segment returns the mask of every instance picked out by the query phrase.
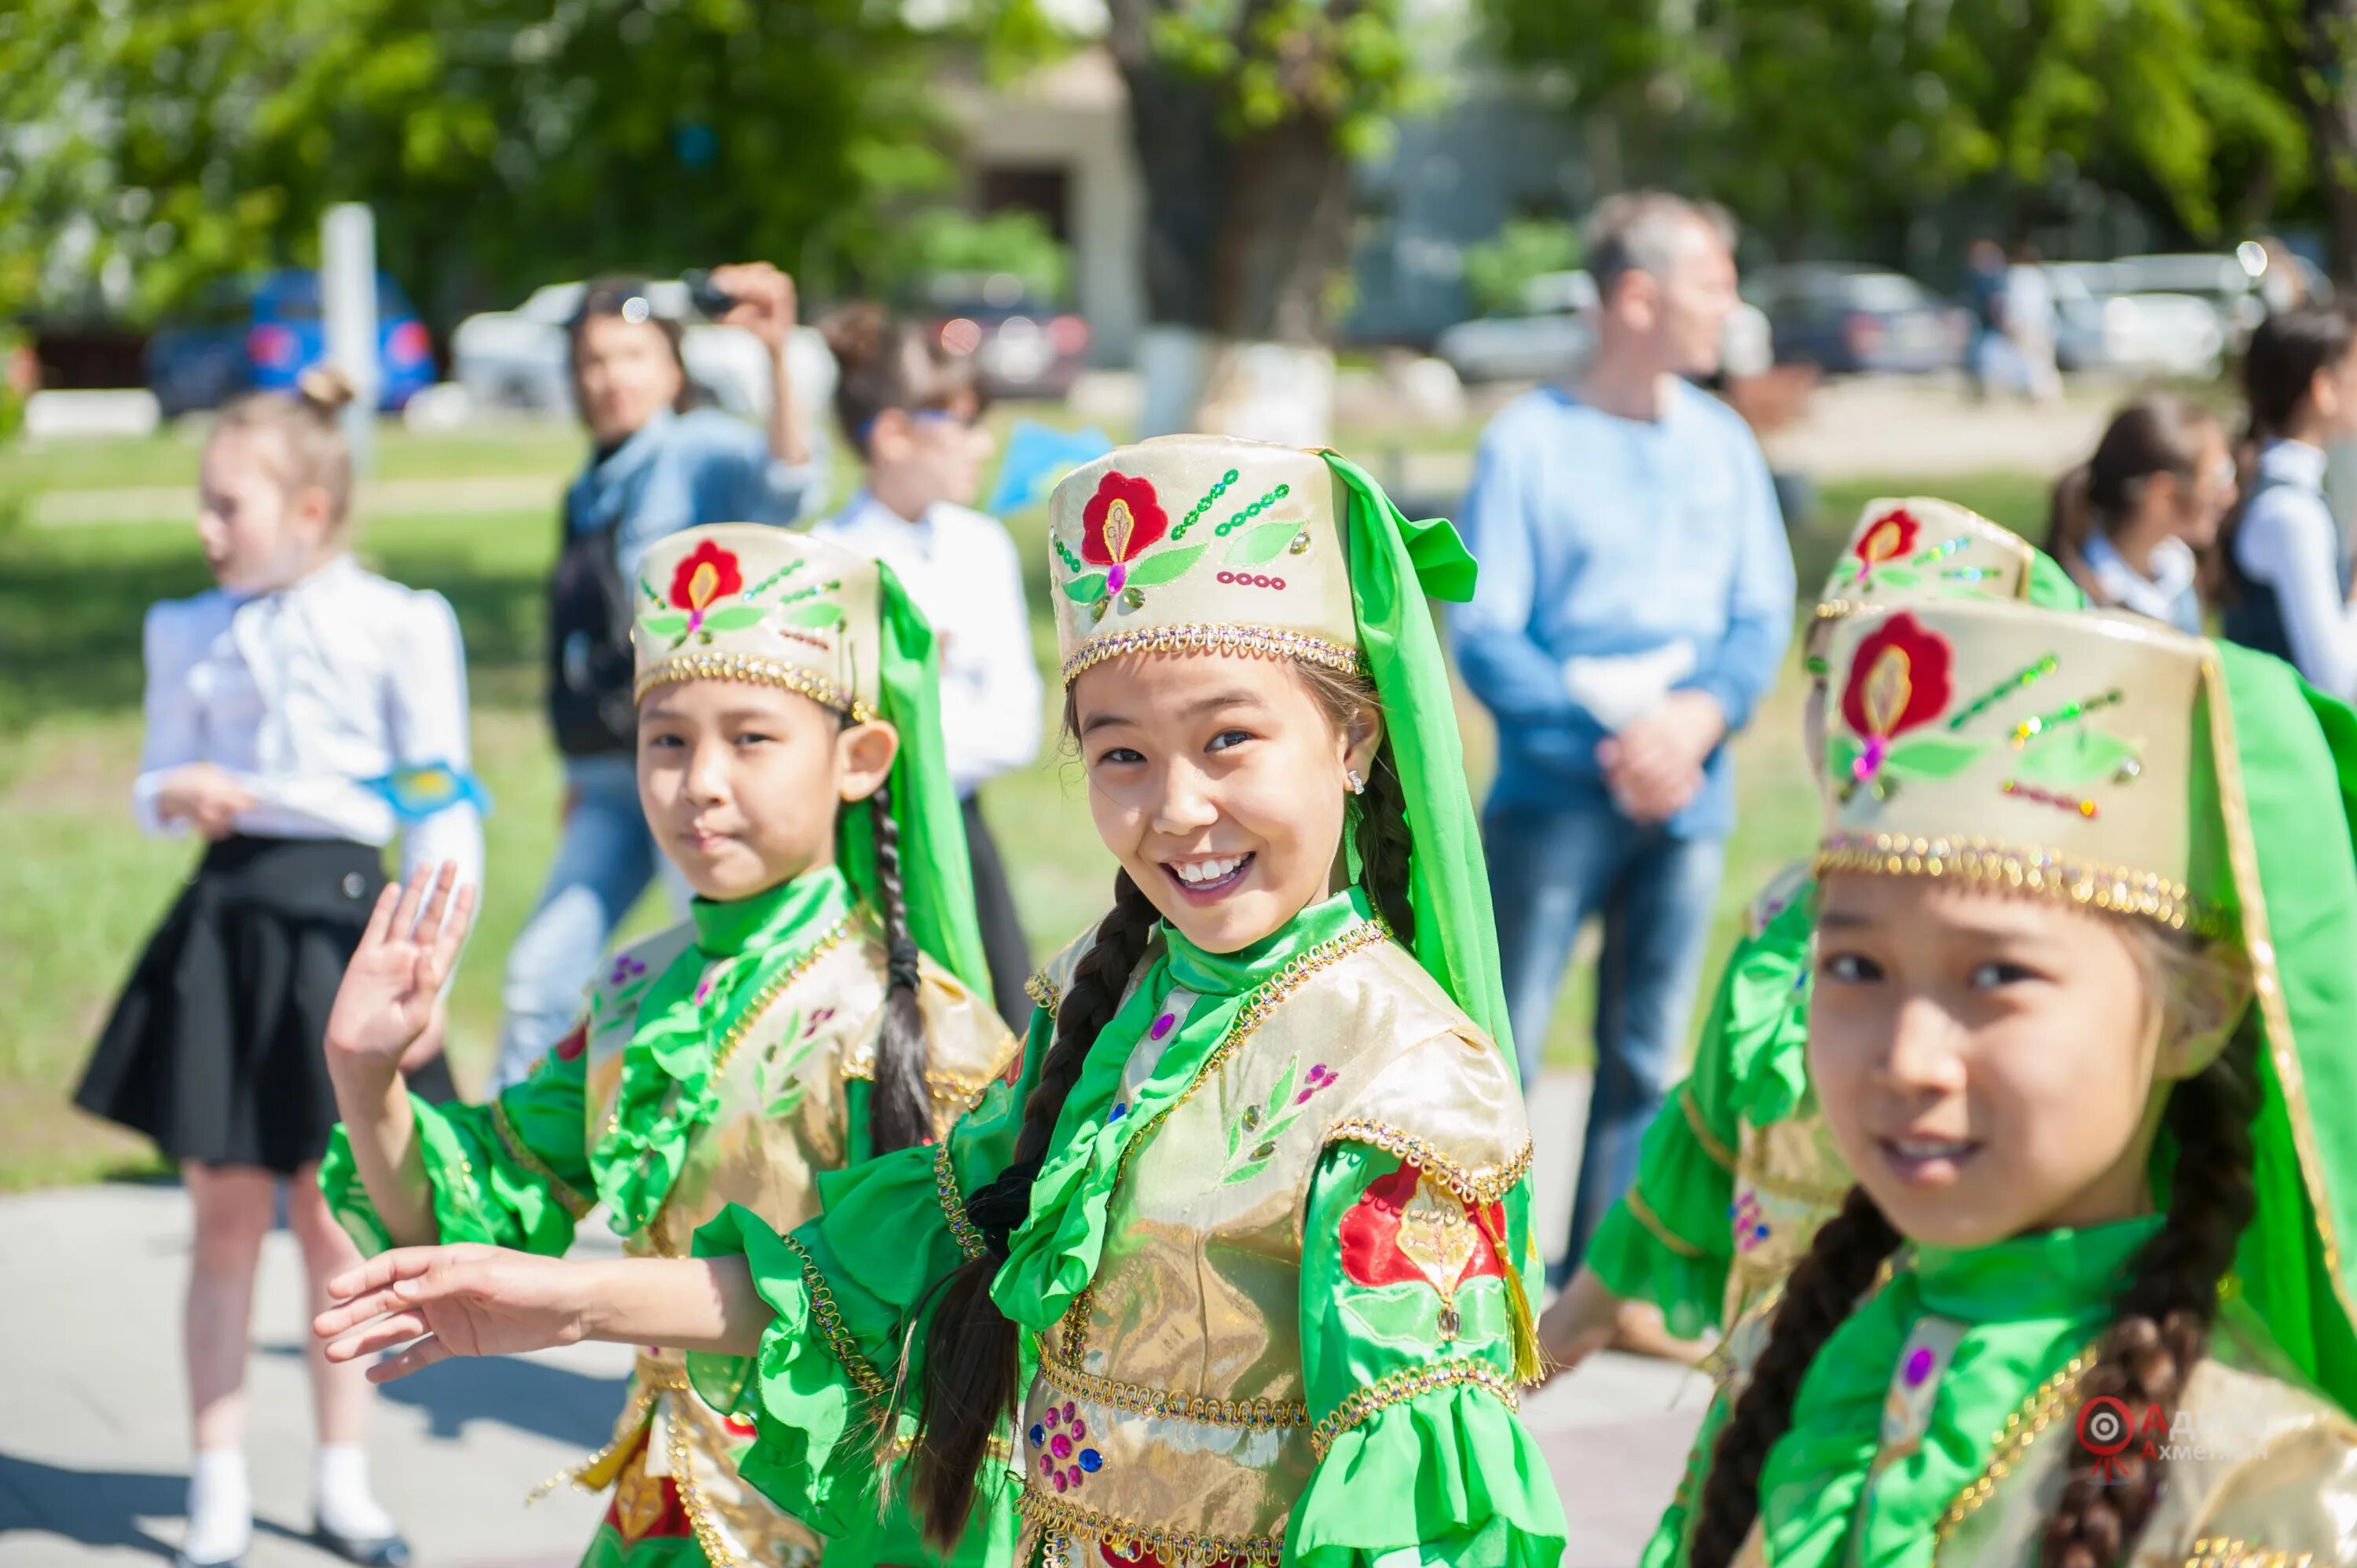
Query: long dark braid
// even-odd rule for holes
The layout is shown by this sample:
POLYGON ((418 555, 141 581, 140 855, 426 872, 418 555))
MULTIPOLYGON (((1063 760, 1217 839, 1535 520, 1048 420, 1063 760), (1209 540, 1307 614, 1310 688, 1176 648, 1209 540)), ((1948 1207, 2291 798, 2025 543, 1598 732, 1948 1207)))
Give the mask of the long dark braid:
POLYGON ((974 1503, 976 1480, 999 1419, 1012 1414, 1018 1393, 1018 1330, 992 1300, 989 1289, 1014 1235, 1028 1216, 1030 1196, 1058 1119, 1099 1034, 1112 1021, 1133 974, 1144 958, 1159 913, 1125 871, 1116 875, 1114 907, 1103 918, 1057 1010, 1055 1039, 1040 1068, 1008 1165, 989 1184, 968 1196, 965 1212, 988 1245, 985 1256, 964 1262, 946 1278, 926 1339, 924 1384, 910 1491, 928 1541, 945 1554, 962 1533, 974 1503))
POLYGON ((870 1141, 877 1155, 931 1141, 935 1132, 928 1081, 929 1045, 919 993, 920 952, 908 925, 897 822, 891 811, 888 781, 870 797, 877 905, 886 949, 888 985, 882 1026, 876 1047, 869 1117, 870 1141))
MULTIPOLYGON (((2260 1101, 2255 1069, 2258 1031, 2255 1015, 2246 1015, 2223 1053, 2171 1093, 2165 1122, 2179 1151, 2163 1228, 2136 1255, 2098 1359, 2080 1385, 2083 1399, 2115 1398, 2139 1416, 2154 1405, 2172 1415, 2196 1366, 2208 1352, 2221 1282, 2232 1268, 2237 1242, 2255 1212, 2253 1118, 2260 1101)), ((2136 1444, 2109 1461, 2115 1477, 2099 1484, 2094 1474, 2097 1455, 2074 1443, 2065 1487, 2041 1541, 2041 1568, 2107 1568, 2133 1546, 2158 1503, 2166 1461, 2145 1457, 2136 1444)))
POLYGON ((1803 1376, 1826 1341, 1853 1311, 1900 1240, 1899 1234, 1863 1188, 1853 1187, 1842 1209, 1820 1229, 1810 1250, 1794 1269, 1773 1312, 1770 1338, 1711 1455, 1708 1477, 1696 1509, 1688 1561, 1692 1568, 1728 1568, 1758 1516, 1758 1483, 1767 1455, 1788 1429, 1803 1376))
POLYGON ((1415 918, 1411 895, 1410 875, 1413 846, 1403 783, 1396 768, 1390 740, 1386 737, 1372 761, 1363 794, 1357 798, 1355 841, 1370 900, 1403 945, 1413 947, 1415 936, 1415 918))

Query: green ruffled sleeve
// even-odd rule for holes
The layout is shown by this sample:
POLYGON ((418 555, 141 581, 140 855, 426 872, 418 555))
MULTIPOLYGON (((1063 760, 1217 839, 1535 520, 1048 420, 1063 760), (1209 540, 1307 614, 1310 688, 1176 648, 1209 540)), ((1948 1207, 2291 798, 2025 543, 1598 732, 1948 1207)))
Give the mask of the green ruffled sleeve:
POLYGON ((1616 1295, 1658 1305, 1672 1333, 1689 1338, 1721 1325, 1734 1251, 1731 1214, 1741 1125, 1765 1125, 1792 1113, 1805 1096, 1806 960, 1813 918, 1810 899, 1799 895, 1784 905, 1758 933, 1745 936, 1731 954, 1713 999, 1690 1073, 1646 1131, 1636 1181, 1601 1222, 1582 1260, 1616 1295))
MULTIPOLYGON (((577 1030, 552 1049, 531 1075, 487 1105, 431 1105, 413 1094, 411 1101, 440 1242, 484 1242, 553 1256, 567 1251, 578 1222, 593 1207, 586 1134, 586 1054, 577 1030)), ((372 1255, 393 1245, 353 1163, 346 1129, 336 1126, 317 1177, 331 1211, 365 1253, 372 1255)))
MULTIPOLYGON (((1442 1187, 1415 1181, 1392 1155, 1347 1143, 1327 1150, 1308 1203, 1301 1281, 1301 1341, 1317 1467, 1292 1514, 1284 1558, 1286 1568, 1366 1568, 1395 1552, 1462 1568, 1555 1568, 1564 1552, 1567 1527, 1544 1460, 1515 1414, 1513 1329, 1510 1297, 1493 1250, 1471 1225, 1444 1232, 1473 1246, 1469 1273, 1446 1304, 1428 1272, 1399 1247, 1401 1211, 1421 1184, 1427 1197, 1463 1209, 1442 1187), (1444 1337, 1443 1311, 1452 1305, 1458 1319, 1454 1338, 1444 1337)), ((1519 1258, 1529 1251, 1527 1236, 1509 1233, 1508 1248, 1519 1258)))
MULTIPOLYGON (((733 1205, 695 1232, 696 1256, 744 1255, 757 1291, 774 1315, 752 1359, 692 1354, 688 1368, 700 1393, 716 1407, 751 1417, 758 1434, 738 1465, 744 1477, 778 1505, 833 1539, 901 1532, 906 1510, 898 1498, 880 1521, 876 1498, 880 1426, 889 1414, 899 1436, 910 1430, 936 1283, 982 1248, 963 1213, 964 1195, 995 1178, 1011 1154, 1037 1061, 1044 1055, 1052 1024, 1038 1015, 1017 1083, 995 1082, 939 1144, 902 1149, 816 1178, 823 1212, 781 1237, 748 1208, 733 1205)), ((1011 1529, 1012 1475, 986 1477, 981 1510, 956 1554, 980 1563, 985 1543, 1011 1529)))

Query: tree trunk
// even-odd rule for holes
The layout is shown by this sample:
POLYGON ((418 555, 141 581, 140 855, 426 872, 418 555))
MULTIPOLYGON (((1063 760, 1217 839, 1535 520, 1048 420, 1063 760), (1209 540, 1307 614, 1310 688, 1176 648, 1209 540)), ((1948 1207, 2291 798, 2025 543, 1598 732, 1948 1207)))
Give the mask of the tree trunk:
POLYGON ((2357 283, 2357 0, 2305 0, 2304 57, 2297 74, 2309 113, 2315 171, 2326 212, 2331 274, 2339 284, 2357 283))
POLYGON ((1349 262, 1352 174, 1330 121, 1300 112, 1269 127, 1238 136, 1223 121, 1225 84, 1166 64, 1147 36, 1151 0, 1112 0, 1112 44, 1128 91, 1133 135, 1146 189, 1145 269, 1149 325, 1144 349, 1146 435, 1190 427, 1315 445, 1324 441, 1331 413, 1330 297, 1349 262))

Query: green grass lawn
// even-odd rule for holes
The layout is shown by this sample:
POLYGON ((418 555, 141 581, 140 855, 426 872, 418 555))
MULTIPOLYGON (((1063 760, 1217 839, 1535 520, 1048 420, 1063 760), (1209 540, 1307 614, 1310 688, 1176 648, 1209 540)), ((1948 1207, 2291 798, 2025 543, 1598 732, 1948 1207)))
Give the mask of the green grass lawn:
MULTIPOLYGON (((0 855, 9 896, 0 899, 0 972, 12 979, 10 1005, 0 1018, 0 1188, 78 1180, 153 1166, 145 1146, 67 1108, 66 1100, 116 986, 197 858, 189 841, 144 839, 132 828, 127 797, 140 746, 140 620, 147 604, 210 585, 185 521, 34 528, 0 509, 0 855)), ((541 579, 553 556, 556 492, 579 451, 577 436, 563 430, 420 437, 387 433, 378 472, 388 478, 545 474, 549 503, 533 510, 391 519, 361 526, 361 557, 397 580, 447 594, 459 615, 468 652, 478 765, 495 800, 481 926, 455 990, 452 1052, 465 1083, 486 1067, 496 1037, 501 959, 536 894, 557 833, 558 765, 539 714, 541 579)), ((985 795, 1036 950, 1051 951, 1100 911, 1110 891, 1111 862, 1090 829, 1076 767, 1052 751, 1033 770, 996 782, 985 795)), ((1798 741, 1798 692, 1789 676, 1738 745, 1743 810, 1714 938, 1713 968, 1733 937, 1735 918, 1760 882, 1810 844, 1815 811, 1798 741)), ((0 499, 52 489, 189 484, 196 467, 194 442, 168 435, 145 442, 0 450, 0 499)), ((1794 528, 1803 583, 1814 585, 1863 499, 1906 485, 1828 486, 1818 516, 1794 528)), ((2034 527, 2044 503, 2036 479, 1998 476, 1941 486, 1942 492, 2015 526, 2034 527)), ((1053 667, 1039 511, 1009 520, 1031 568, 1029 587, 1042 668, 1053 667)), ((1547 1046, 1557 1061, 1585 1058, 1587 987, 1569 986, 1547 1046)), ((1486 716, 1459 693, 1475 788, 1486 779, 1492 743, 1486 716)))

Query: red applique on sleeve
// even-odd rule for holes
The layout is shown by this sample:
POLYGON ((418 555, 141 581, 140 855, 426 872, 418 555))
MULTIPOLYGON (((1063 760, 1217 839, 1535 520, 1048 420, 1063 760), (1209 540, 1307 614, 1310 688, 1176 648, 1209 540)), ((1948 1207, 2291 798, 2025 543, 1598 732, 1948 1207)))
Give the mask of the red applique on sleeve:
MULTIPOLYGON (((1447 1295, 1471 1278, 1504 1276, 1494 1245, 1480 1226, 1474 1225, 1454 1196, 1436 1186, 1426 1200, 1452 1210, 1465 1228, 1459 1242, 1470 1246, 1454 1279, 1436 1278, 1434 1270, 1401 1246, 1401 1228, 1409 1209, 1417 1202, 1421 1172, 1414 1164, 1403 1164, 1397 1171, 1371 1184, 1340 1222, 1339 1236, 1345 1275, 1354 1283, 1365 1287, 1422 1283, 1447 1295)), ((1504 1230, 1502 1205, 1491 1205, 1486 1218, 1500 1234, 1504 1230)), ((1430 1249, 1416 1248, 1429 1259, 1430 1249)))
POLYGON ((577 1026, 553 1047, 556 1059, 568 1062, 578 1058, 587 1048, 587 1023, 577 1026))

